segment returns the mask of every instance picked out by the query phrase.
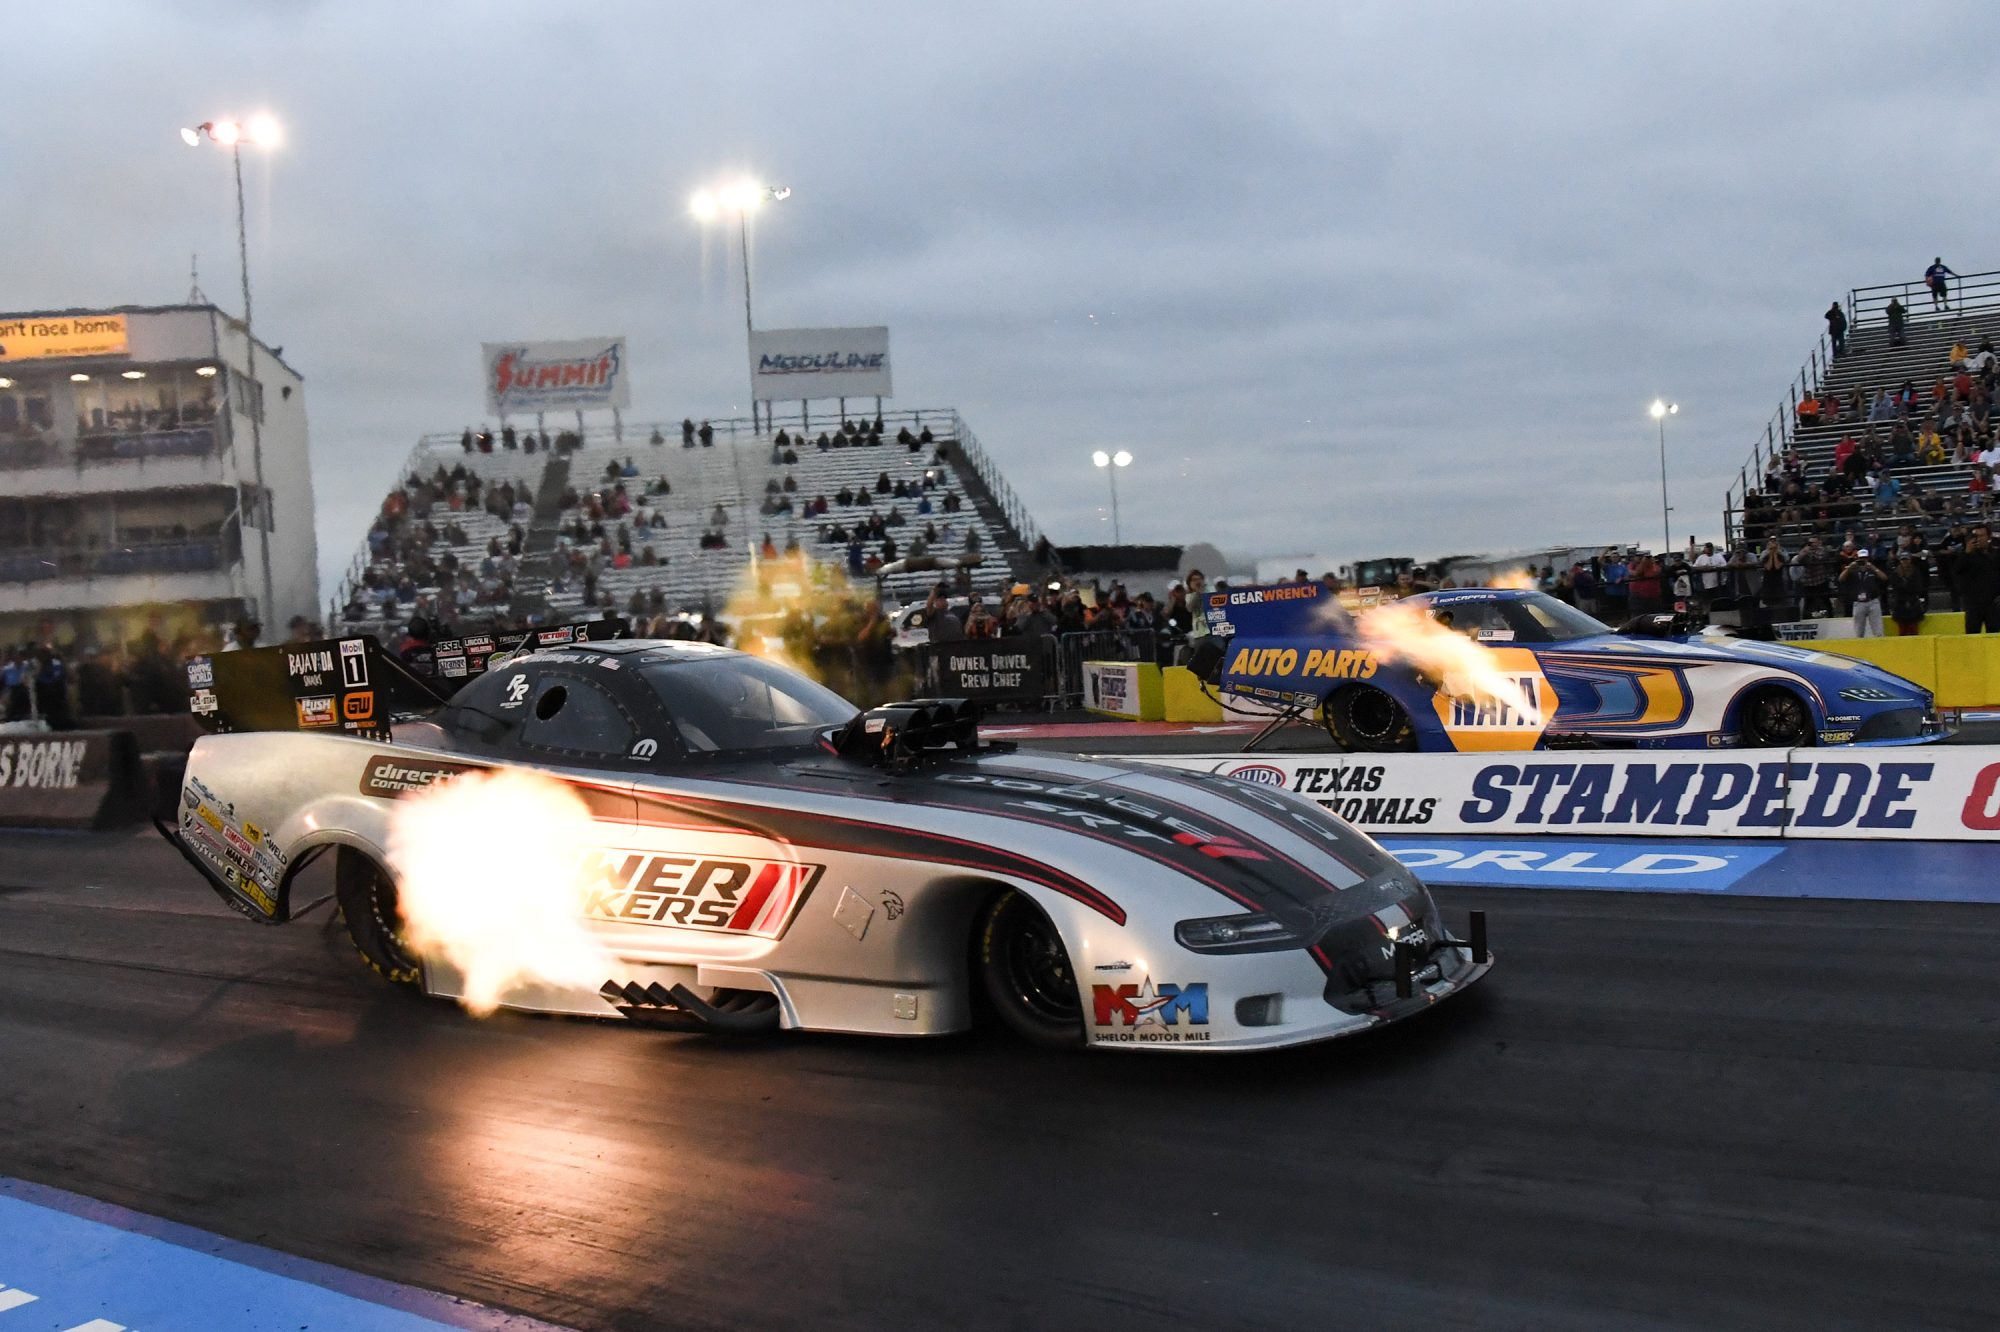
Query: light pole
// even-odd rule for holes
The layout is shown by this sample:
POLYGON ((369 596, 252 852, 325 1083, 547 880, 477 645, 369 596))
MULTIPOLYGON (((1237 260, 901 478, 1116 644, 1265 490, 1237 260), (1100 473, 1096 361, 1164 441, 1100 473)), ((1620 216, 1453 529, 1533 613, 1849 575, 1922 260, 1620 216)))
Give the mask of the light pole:
MULTIPOLYGON (((747 217, 766 203, 774 203, 789 198, 790 187, 762 185, 752 181, 744 180, 716 188, 698 191, 690 202, 690 211, 698 220, 709 222, 726 213, 733 213, 737 220, 743 277, 746 338, 746 355, 753 336, 752 293, 747 244, 747 217)), ((757 404, 753 371, 752 387, 753 431, 757 423, 757 404)))
MULTIPOLYGON (((248 381, 257 388, 246 406, 251 423, 254 473, 257 491, 263 595, 259 619, 267 621, 276 612, 270 550, 274 522, 273 503, 265 483, 261 446, 261 388, 255 366, 256 344, 253 331, 251 287, 248 270, 245 202, 240 149, 245 141, 269 148, 276 146, 282 134, 273 117, 261 114, 243 123, 223 118, 180 130, 180 137, 189 147, 199 147, 203 137, 230 150, 233 166, 248 381)), ((264 624, 267 633, 274 626, 264 624)))
POLYGON ((1113 454, 1099 449, 1093 452, 1092 459, 1095 466, 1106 471, 1109 479, 1114 529, 1114 545, 1123 544, 1120 529, 1116 476, 1119 470, 1129 466, 1133 461, 1133 455, 1128 451, 1122 449, 1113 454))
POLYGON ((1678 404, 1655 399, 1649 410, 1658 425, 1662 498, 1663 542, 1661 556, 1663 560, 1673 551, 1669 513, 1665 439, 1664 431, 1666 417, 1678 413, 1678 404))

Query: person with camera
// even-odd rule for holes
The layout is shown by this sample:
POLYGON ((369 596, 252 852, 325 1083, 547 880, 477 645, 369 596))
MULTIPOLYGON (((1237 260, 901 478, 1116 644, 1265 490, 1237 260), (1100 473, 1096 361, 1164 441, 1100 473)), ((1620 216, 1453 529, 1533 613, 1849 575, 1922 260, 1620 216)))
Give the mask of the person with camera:
POLYGON ((1858 550, 1839 575, 1842 591, 1851 606, 1855 636, 1860 638, 1884 636, 1882 597, 1887 587, 1887 578, 1873 561, 1869 549, 1863 548, 1858 550))

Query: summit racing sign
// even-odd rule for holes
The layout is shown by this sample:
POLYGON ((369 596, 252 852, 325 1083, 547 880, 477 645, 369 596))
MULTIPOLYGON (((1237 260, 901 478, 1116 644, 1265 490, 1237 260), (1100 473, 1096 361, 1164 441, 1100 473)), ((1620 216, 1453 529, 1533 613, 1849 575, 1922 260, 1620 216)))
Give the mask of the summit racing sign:
POLYGON ((1583 836, 1611 833, 1682 837, 1908 839, 2000 842, 2000 764, 1987 749, 1953 745, 1852 750, 1744 750, 1727 753, 1660 753, 1644 756, 1583 751, 1491 754, 1287 755, 1144 759, 1162 766, 1201 771, 1252 785, 1285 786, 1367 832, 1518 833, 1583 836))
POLYGON ((825 870, 822 864, 723 856, 679 855, 645 850, 605 849, 592 852, 586 867, 585 917, 597 921, 779 938, 825 870))
POLYGON ((753 395, 762 400, 837 397, 892 396, 887 326, 872 327, 760 330, 752 334, 749 345, 753 395))
POLYGON ((630 405, 626 342, 622 336, 579 340, 482 344, 482 360, 487 412, 499 416, 557 409, 627 409, 630 405))

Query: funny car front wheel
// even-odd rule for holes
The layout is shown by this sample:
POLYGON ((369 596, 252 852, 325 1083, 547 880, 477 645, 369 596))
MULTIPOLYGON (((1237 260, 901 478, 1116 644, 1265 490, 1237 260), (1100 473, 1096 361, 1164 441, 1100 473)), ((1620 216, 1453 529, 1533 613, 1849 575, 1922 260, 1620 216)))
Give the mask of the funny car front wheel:
POLYGON ((1386 692, 1370 685, 1352 685, 1338 691, 1327 699, 1322 708, 1323 723, 1333 739, 1346 750, 1358 752, 1407 752, 1417 749, 1417 740, 1409 716, 1401 704, 1386 692))
POLYGON ((336 896, 348 935, 369 966, 396 984, 415 985, 421 980, 421 966, 404 937, 397 888, 389 874, 370 857, 350 848, 341 848, 336 865, 336 896))
POLYGON ((1755 690, 1743 703, 1741 728, 1745 744, 1757 747, 1797 747, 1811 744, 1813 737, 1811 716, 1804 701, 1789 689, 1771 686, 1755 690))
POLYGON ((983 990, 1002 1020, 1013 1031, 1039 1046, 1073 1048, 1083 1043, 1083 1018, 1077 982, 1063 943, 1053 924, 1029 899, 1009 889, 996 897, 980 919, 976 958, 983 990))

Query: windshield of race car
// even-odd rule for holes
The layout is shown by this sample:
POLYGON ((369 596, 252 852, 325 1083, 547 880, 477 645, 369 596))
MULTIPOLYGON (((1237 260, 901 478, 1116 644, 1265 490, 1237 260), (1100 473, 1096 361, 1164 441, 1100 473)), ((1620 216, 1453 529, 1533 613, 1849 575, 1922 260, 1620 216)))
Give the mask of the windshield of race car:
POLYGON ((1432 601, 1428 608, 1437 621, 1485 642, 1511 642, 1529 644, 1555 643, 1612 633, 1610 628, 1592 617, 1548 595, 1537 592, 1518 597, 1432 601))
POLYGON ((643 664, 638 672, 659 697, 690 754, 715 754, 809 746, 820 730, 847 722, 858 710, 833 691, 792 670, 760 658, 733 654, 643 664))

